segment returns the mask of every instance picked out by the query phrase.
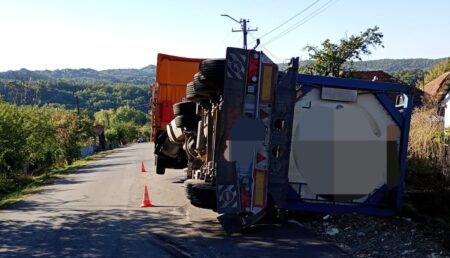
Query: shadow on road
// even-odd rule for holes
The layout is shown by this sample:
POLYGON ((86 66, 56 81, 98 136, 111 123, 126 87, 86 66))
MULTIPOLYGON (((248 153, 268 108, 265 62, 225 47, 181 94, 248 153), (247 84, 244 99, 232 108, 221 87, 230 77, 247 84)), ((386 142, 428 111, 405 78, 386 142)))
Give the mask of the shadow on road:
MULTIPOLYGON (((128 162, 123 162, 121 163, 115 163, 99 164, 95 164, 87 165, 79 169, 75 172, 74 173, 78 174, 89 173, 98 172, 99 169, 109 168, 119 166, 124 166, 129 165, 134 163, 128 162)), ((105 172, 115 172, 111 170, 109 170, 105 170, 105 172)))
POLYGON ((198 222, 188 223, 183 216, 153 213, 151 209, 135 210, 116 209, 95 211, 81 210, 62 210, 52 209, 42 219, 31 222, 16 220, 0 221, 0 257, 23 257, 36 256, 57 257, 80 256, 133 257, 143 256, 156 257, 164 256, 177 257, 234 257, 238 256, 253 257, 272 257, 277 254, 286 257, 308 257, 308 253, 316 257, 335 257, 338 252, 337 247, 322 242, 311 240, 308 235, 303 232, 292 234, 293 230, 288 230, 291 234, 284 233, 289 225, 257 225, 243 235, 226 236, 216 221, 207 221, 201 222, 201 231, 198 222), (55 212, 60 213, 56 217, 55 212))

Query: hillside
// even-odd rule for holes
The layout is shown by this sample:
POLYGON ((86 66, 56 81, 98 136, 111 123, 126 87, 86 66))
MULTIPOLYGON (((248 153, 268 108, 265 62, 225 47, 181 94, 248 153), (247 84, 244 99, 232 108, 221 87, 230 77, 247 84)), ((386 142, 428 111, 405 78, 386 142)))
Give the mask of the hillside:
POLYGON ((0 80, 0 100, 19 105, 36 105, 40 106, 44 105, 61 106, 68 109, 76 109, 76 96, 78 97, 80 109, 86 109, 92 114, 102 109, 115 109, 121 106, 129 106, 146 113, 149 113, 150 91, 150 84, 139 85, 119 83, 101 82, 57 81, 47 81, 43 80, 37 81, 0 80))
POLYGON ((425 71, 428 70, 438 63, 443 61, 447 58, 433 59, 416 58, 414 59, 385 59, 366 61, 354 62, 354 70, 382 70, 389 73, 397 72, 407 70, 416 70, 416 69, 425 71))
MULTIPOLYGON (((92 69, 70 69, 35 71, 24 69, 14 71, 0 72, 0 100, 19 105, 57 105, 72 109, 76 107, 75 94, 79 99, 79 107, 88 109, 90 113, 103 109, 115 108, 126 105, 130 106, 145 112, 149 112, 150 84, 155 78, 155 65, 150 65, 140 69, 114 69, 99 71, 92 69)), ((407 83, 413 85, 424 76, 424 71, 445 59, 389 59, 355 62, 353 70, 382 70, 390 73, 407 83)), ((302 61, 303 66, 309 61, 302 61)))
MULTIPOLYGON (((443 61, 447 58, 433 59, 416 58, 412 59, 384 59, 365 61, 360 61, 354 62, 353 66, 353 70, 363 71, 376 70, 381 70, 390 73, 398 72, 408 70, 421 70, 425 71, 428 70, 438 63, 443 61)), ((300 67, 305 65, 309 63, 309 60, 300 61, 300 67)))
POLYGON ((25 81, 50 80, 79 81, 92 82, 100 81, 114 83, 126 83, 140 85, 149 84, 154 80, 155 74, 155 65, 150 65, 140 69, 112 69, 99 71, 92 69, 63 69, 51 71, 52 70, 32 71, 25 69, 14 71, 0 72, 0 79, 11 80, 27 80, 25 81))
MULTIPOLYGON (((99 71, 92 69, 63 69, 51 71, 50 70, 36 71, 32 71, 25 69, 14 71, 0 72, 0 79, 11 80, 24 80, 28 81, 47 80, 55 80, 74 81, 95 82, 100 81, 112 83, 124 83, 140 85, 149 84, 155 79, 155 73, 156 69, 155 65, 150 65, 140 69, 112 69, 99 71)), ((443 61, 446 58, 432 59, 416 58, 418 59, 385 59, 354 62, 353 70, 382 70, 386 72, 391 73, 407 70, 421 70, 425 71, 429 69, 439 62, 443 61)), ((307 64, 310 61, 306 60, 300 62, 300 66, 307 64)))

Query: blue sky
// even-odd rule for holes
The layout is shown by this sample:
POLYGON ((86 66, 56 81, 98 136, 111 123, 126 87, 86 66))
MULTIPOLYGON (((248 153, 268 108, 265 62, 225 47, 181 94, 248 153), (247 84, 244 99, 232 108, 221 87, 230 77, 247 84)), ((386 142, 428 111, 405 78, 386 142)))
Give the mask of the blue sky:
POLYGON ((24 68, 36 70, 70 68, 91 68, 98 69, 121 68, 140 68, 156 62, 157 52, 189 57, 223 57, 227 46, 241 47, 242 43, 242 33, 231 33, 231 28, 239 29, 239 24, 219 14, 229 14, 237 19, 248 18, 250 27, 259 29, 249 36, 249 45, 253 45, 253 39, 263 35, 311 5, 309 9, 284 26, 262 38, 262 50, 278 63, 295 55, 307 60, 308 54, 302 49, 308 44, 317 45, 327 38, 335 41, 378 25, 384 34, 384 48, 377 48, 365 60, 385 58, 437 58, 450 56, 450 1, 441 0, 415 1, 397 0, 359 1, 355 0, 253 1, 238 0, 218 1, 168 1, 155 1, 133 0, 124 1, 86 0, 0 0, 0 71, 24 68), (281 37, 276 36, 291 27, 295 29, 281 37))

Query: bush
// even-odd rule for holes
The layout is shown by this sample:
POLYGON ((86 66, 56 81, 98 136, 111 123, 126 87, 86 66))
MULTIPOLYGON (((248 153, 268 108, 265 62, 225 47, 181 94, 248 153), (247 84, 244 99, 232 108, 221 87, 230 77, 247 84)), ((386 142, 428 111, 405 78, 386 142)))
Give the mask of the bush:
POLYGON ((410 173, 438 173, 442 172, 445 160, 444 135, 444 127, 443 122, 437 115, 436 109, 437 105, 435 101, 430 101, 422 107, 415 110, 412 115, 409 138, 408 155, 408 168, 410 173))
POLYGON ((145 123, 149 121, 148 115, 143 112, 134 109, 130 107, 125 106, 119 108, 115 110, 102 110, 94 114, 95 119, 95 123, 101 125, 105 127, 105 136, 107 140, 111 143, 120 142, 118 143, 125 144, 131 142, 140 137, 148 139, 148 137, 150 130, 150 126, 145 123))
POLYGON ((30 177, 43 174, 52 167, 67 163, 71 163, 80 156, 80 149, 88 138, 92 136, 92 121, 85 112, 79 116, 75 112, 58 107, 17 106, 0 102, 0 194, 10 191, 27 183, 30 177))

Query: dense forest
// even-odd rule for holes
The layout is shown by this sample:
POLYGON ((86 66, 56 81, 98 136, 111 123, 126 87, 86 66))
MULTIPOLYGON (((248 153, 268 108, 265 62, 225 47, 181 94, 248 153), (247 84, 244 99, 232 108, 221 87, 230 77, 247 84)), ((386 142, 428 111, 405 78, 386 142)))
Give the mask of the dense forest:
POLYGON ((11 80, 38 81, 47 80, 60 80, 82 82, 95 82, 100 81, 112 83, 122 83, 142 85, 145 84, 150 84, 155 78, 155 65, 150 65, 140 69, 114 69, 99 71, 92 69, 65 69, 50 71, 51 70, 37 71, 32 71, 25 69, 14 71, 0 72, 0 79, 11 80))
MULTIPOLYGON (((100 81, 112 83, 123 83, 140 85, 149 84, 155 79, 155 65, 150 65, 140 69, 114 69, 98 71, 93 69, 65 69, 50 71, 51 70, 35 71, 24 69, 13 71, 0 72, 0 79, 11 80, 23 80, 27 81, 50 80, 59 80, 83 82, 96 82, 100 81)), ((397 72, 405 70, 428 70, 438 63, 443 61, 446 58, 436 59, 430 59, 419 58, 415 59, 385 59, 353 62, 353 70, 382 70, 389 73, 397 72)), ((300 62, 300 66, 304 66, 310 62, 306 60, 300 62)))
MULTIPOLYGON (((70 109, 76 108, 76 98, 81 109, 86 109, 92 114, 103 109, 116 109, 122 106, 128 106, 146 113, 149 113, 150 86, 155 77, 155 65, 150 65, 141 69, 117 69, 98 71, 91 69, 66 69, 51 71, 47 70, 41 71, 31 71, 24 69, 14 71, 0 72, 0 98, 6 102, 21 105, 36 105, 41 106, 45 104, 70 109)), ((444 59, 384 59, 380 60, 355 62, 353 70, 382 70, 388 72, 408 84, 414 85, 425 77, 423 72, 444 59)), ((303 64, 308 63, 304 60, 303 64)))
POLYGON ((86 109, 92 114, 103 109, 115 109, 121 106, 128 106, 144 112, 148 114, 149 109, 150 95, 150 84, 141 85, 137 85, 121 83, 95 82, 67 81, 42 81, 0 80, 0 97, 6 102, 18 105, 36 105, 41 106, 45 104, 55 106, 59 106, 68 109, 75 109, 77 106, 76 98, 78 97, 79 109, 86 109))
POLYGON ((353 62, 353 69, 362 71, 367 70, 381 70, 390 73, 397 72, 405 70, 413 70, 417 69, 421 70, 425 70, 425 71, 430 69, 437 64, 445 60, 447 58, 434 59, 430 59, 417 58, 413 59, 384 59, 367 61, 353 62))
MULTIPOLYGON (((413 59, 385 59, 366 61, 357 61, 353 62, 352 70, 362 71, 366 71, 381 70, 390 73, 398 72, 406 70, 420 70, 425 71, 430 69, 437 64, 445 60, 447 58, 434 59, 430 59, 417 58, 413 59)), ((311 62, 308 60, 300 61, 300 67, 305 66, 311 62)), ((349 69, 349 64, 344 65, 344 69, 349 69)))

